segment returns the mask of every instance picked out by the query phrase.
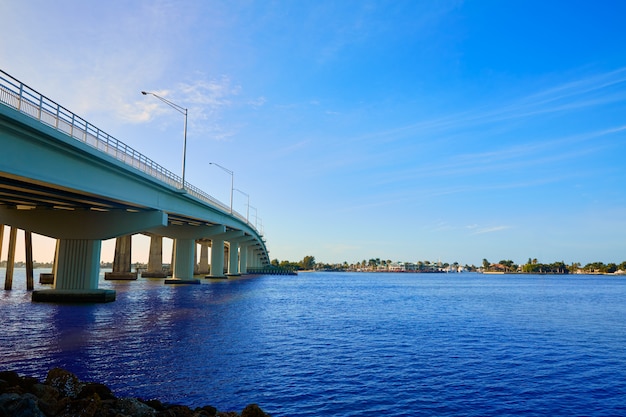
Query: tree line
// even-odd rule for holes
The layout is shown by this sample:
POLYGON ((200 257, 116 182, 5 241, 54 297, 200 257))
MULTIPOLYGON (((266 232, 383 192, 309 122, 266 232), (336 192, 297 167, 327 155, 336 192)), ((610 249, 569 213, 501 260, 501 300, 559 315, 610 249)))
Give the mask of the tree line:
POLYGON ((626 261, 619 264, 598 262, 588 263, 584 266, 578 262, 574 262, 568 265, 564 261, 549 263, 541 263, 535 258, 529 258, 525 264, 516 264, 510 260, 502 260, 495 264, 490 263, 487 259, 483 259, 482 269, 490 272, 495 271, 538 274, 562 274, 579 273, 594 274, 596 273, 609 274, 615 273, 619 271, 626 272, 626 261))
POLYGON ((529 258, 525 264, 517 264, 511 260, 501 260, 495 264, 483 258, 482 264, 478 266, 471 264, 462 265, 457 262, 450 263, 438 261, 434 262, 426 260, 413 263, 387 260, 379 258, 372 258, 350 263, 346 261, 339 263, 330 263, 316 262, 315 256, 307 255, 300 261, 295 262, 275 259, 270 262, 273 266, 291 270, 357 271, 397 271, 420 272, 491 272, 514 273, 545 274, 572 274, 576 273, 591 274, 611 274, 620 272, 626 272, 626 261, 619 264, 598 262, 588 263, 584 266, 578 262, 567 264, 562 261, 550 263, 541 263, 535 258, 529 258))

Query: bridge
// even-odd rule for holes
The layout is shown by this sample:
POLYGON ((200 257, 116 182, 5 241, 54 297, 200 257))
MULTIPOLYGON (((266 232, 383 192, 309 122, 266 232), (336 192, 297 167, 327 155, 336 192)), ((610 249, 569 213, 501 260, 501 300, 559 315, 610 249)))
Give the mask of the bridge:
POLYGON ((197 247, 201 248, 200 265, 208 269, 208 246, 211 250, 209 278, 221 278, 227 275, 247 274, 248 270, 265 267, 270 263, 264 237, 247 218, 115 138, 6 73, 0 69, 0 225, 11 225, 11 238, 17 228, 57 239, 52 288, 33 292, 32 301, 113 301, 116 292, 98 288, 102 240, 116 238, 115 265, 121 258, 122 272, 126 263, 130 269, 130 236, 139 233, 151 236, 149 271, 158 276, 162 271, 161 246, 163 237, 173 238, 172 277, 164 282, 171 284, 200 283, 194 276, 197 247))

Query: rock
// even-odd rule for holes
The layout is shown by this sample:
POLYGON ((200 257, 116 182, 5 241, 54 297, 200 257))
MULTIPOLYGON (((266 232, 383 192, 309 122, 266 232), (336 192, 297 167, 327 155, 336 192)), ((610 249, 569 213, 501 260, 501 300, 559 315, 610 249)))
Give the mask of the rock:
POLYGON ((115 401, 115 407, 117 411, 121 414, 134 417, 155 417, 157 414, 153 408, 134 398, 124 398, 115 401))
POLYGON ((248 404, 244 409, 241 414, 241 417, 269 417, 269 415, 262 411, 262 409, 256 404, 248 404))
POLYGON ((22 380, 16 372, 12 371, 4 371, 0 373, 0 385, 2 393, 14 393, 21 394, 25 393, 24 389, 20 385, 22 380))
POLYGON ((94 396, 92 395, 97 394, 100 399, 105 400, 116 399, 109 387, 103 384, 99 383, 85 383, 80 391, 77 396, 78 399, 94 396))
POLYGON ((159 417, 193 417, 194 413, 189 407, 180 405, 172 405, 166 409, 157 413, 156 416, 159 417))
POLYGON ((95 417, 102 408, 101 401, 97 395, 92 396, 94 397, 72 400, 67 401, 61 411, 54 416, 59 417, 72 417, 76 416, 87 417, 95 417))
POLYGON ((65 402, 59 402, 59 390, 51 386, 38 383, 40 384, 34 384, 31 391, 38 399, 38 406, 43 413, 48 416, 55 415, 65 406, 65 402))
POLYGON ((217 409, 215 407, 209 406, 203 406, 205 407, 197 408, 195 409, 195 413, 199 415, 197 416, 215 417, 217 413, 217 409))
POLYGON ((156 399, 149 400, 145 400, 139 399, 139 401, 140 401, 157 411, 162 411, 166 409, 166 406, 160 401, 156 399))
POLYGON ((4 415, 14 417, 46 417, 37 406, 37 398, 30 394, 20 395, 13 393, 9 393, 0 395, 0 415, 4 415))
POLYGON ((19 386, 27 392, 32 392, 33 387, 35 384, 39 384, 40 382, 37 378, 31 377, 22 377, 20 380, 19 386))
POLYGON ((83 386, 78 377, 70 372, 60 368, 53 368, 48 373, 45 383, 59 390, 60 395, 71 398, 75 398, 81 390, 83 386))
POLYGON ((13 371, 3 371, 1 372, 0 373, 0 380, 2 380, 6 381, 9 385, 10 386, 15 386, 19 385, 21 378, 20 378, 18 373, 13 371))
POLYGON ((188 406, 174 404, 165 404, 157 400, 146 401, 134 398, 116 398, 109 387, 103 384, 82 382, 75 374, 60 368, 54 368, 48 372, 45 383, 31 377, 20 377, 15 371, 0 371, 0 417, 193 417, 269 417, 255 404, 248 405, 241 414, 234 412, 217 412, 216 408, 210 406, 200 407, 192 411, 188 406))

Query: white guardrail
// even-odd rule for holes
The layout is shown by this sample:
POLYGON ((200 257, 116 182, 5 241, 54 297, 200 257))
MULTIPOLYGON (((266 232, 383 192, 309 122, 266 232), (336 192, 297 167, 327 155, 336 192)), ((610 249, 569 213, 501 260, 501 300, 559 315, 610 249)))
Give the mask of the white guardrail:
MULTIPOLYGON (((0 69, 0 102, 21 112, 69 136, 117 159, 132 167, 141 171, 162 182, 178 188, 182 187, 182 178, 168 170, 142 154, 94 126, 80 117, 4 72, 0 69)), ((185 181, 184 189, 187 193, 211 205, 216 206, 226 213, 230 213, 230 208, 205 192, 185 181)), ((240 213, 233 211, 232 215, 256 230, 254 226, 240 213)))

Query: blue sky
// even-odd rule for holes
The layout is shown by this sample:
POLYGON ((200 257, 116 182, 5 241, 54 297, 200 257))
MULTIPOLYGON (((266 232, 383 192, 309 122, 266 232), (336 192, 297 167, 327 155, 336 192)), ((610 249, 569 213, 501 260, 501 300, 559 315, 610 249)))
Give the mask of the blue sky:
MULTIPOLYGON (((88 1, 0 0, 0 67, 177 174, 181 172, 183 116, 140 91, 153 91, 189 109, 187 180, 224 202, 229 202, 230 176, 208 162, 215 162, 235 172, 235 187, 248 194, 266 237, 271 258, 299 260, 308 254, 323 262, 354 262, 376 257, 396 261, 438 260, 471 264, 508 259, 521 263, 532 257, 542 262, 621 262, 626 260, 626 37, 626 3, 619 1, 306 1, 88 1)), ((246 196, 235 191, 234 210, 246 213, 246 196)), ((134 260, 147 260, 147 249, 135 249, 134 260)), ((108 243, 102 260, 112 260, 108 243)))

